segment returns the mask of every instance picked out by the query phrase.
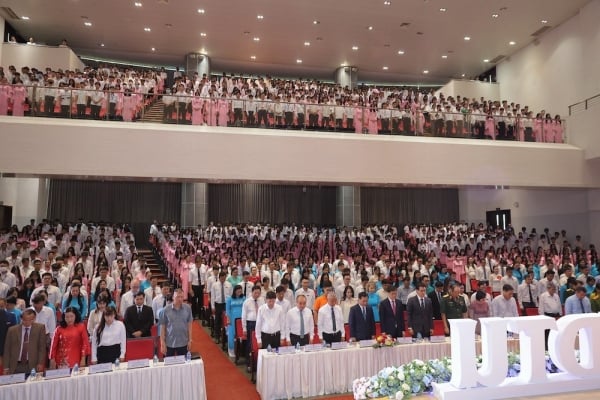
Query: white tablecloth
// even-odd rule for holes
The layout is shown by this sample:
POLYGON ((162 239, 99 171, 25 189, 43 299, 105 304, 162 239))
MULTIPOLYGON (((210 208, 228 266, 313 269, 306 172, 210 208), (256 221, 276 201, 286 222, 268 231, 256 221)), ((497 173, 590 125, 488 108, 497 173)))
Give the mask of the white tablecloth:
POLYGON ((203 360, 194 360, 189 364, 185 364, 126 370, 126 363, 122 363, 121 369, 117 371, 59 379, 38 381, 4 386, 0 386, 0 399, 5 400, 46 399, 112 400, 153 399, 206 400, 206 391, 203 360))
MULTIPOLYGON (((364 348, 354 347, 341 350, 327 350, 316 352, 303 352, 292 354, 278 355, 261 349, 258 356, 257 377, 257 390, 263 400, 288 399, 300 397, 304 398, 339 393, 352 392, 352 383, 356 378, 373 376, 385 367, 402 365, 416 359, 420 359, 426 361, 452 355, 450 342, 440 343, 434 343, 424 342, 376 349, 371 347, 364 348)), ((508 351, 518 351, 519 340, 508 340, 508 351)), ((481 342, 477 342, 477 354, 481 354, 481 342)))

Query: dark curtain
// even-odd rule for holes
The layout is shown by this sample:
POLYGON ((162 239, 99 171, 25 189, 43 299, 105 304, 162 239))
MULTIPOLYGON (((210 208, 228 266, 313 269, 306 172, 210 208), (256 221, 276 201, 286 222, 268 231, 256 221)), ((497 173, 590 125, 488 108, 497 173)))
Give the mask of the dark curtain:
POLYGON ((61 180, 51 179, 50 184, 48 207, 48 218, 55 219, 66 222, 75 222, 80 219, 87 221, 102 221, 114 223, 126 223, 131 225, 136 236, 140 237, 141 229, 147 234, 146 229, 153 220, 164 221, 179 221, 181 216, 181 183, 166 183, 103 181, 71 180, 61 180))
POLYGON ((361 187, 361 219, 363 224, 388 223, 392 224, 405 223, 442 223, 459 221, 459 212, 458 189, 450 189, 408 188, 391 188, 361 187))
POLYGON ((243 222, 266 223, 286 223, 329 225, 336 225, 336 188, 323 186, 305 186, 256 184, 210 184, 208 190, 208 210, 209 220, 216 223, 243 222))

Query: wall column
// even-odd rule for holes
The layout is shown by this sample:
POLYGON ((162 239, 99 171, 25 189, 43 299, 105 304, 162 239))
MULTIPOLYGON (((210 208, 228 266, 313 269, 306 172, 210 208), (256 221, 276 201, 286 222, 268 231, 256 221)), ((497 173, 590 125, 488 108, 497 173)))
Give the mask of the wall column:
POLYGON ((340 67, 335 71, 335 83, 340 85, 343 87, 347 86, 351 89, 357 86, 358 72, 358 68, 354 66, 346 66, 340 67))
POLYGON ((182 196, 181 219, 181 226, 186 227, 196 227, 199 225, 206 226, 208 222, 208 184, 204 183, 182 183, 182 196))
POLYGON ((210 65, 210 59, 207 55, 199 53, 188 53, 185 58, 185 72, 190 78, 196 71, 201 78, 205 74, 209 77, 211 72, 210 65))
POLYGON ((337 187, 336 200, 336 223, 339 227, 344 226, 352 227, 361 225, 361 209, 360 190, 360 186, 342 186, 337 187))
POLYGON ((0 180, 0 201, 4 205, 12 207, 12 224, 16 224, 21 228, 26 225, 34 218, 37 224, 46 217, 48 205, 49 183, 48 179, 32 178, 6 178, 2 177, 0 180))

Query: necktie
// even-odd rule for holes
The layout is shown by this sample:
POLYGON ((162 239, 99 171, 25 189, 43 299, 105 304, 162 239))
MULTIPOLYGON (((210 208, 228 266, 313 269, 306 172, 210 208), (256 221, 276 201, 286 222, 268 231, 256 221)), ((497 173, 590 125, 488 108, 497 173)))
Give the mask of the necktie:
POLYGON ((25 333, 23 338, 22 349, 20 359, 21 362, 27 362, 28 358, 28 354, 29 336, 29 327, 25 327, 25 333))
POLYGON ((532 303, 534 302, 532 293, 531 289, 531 285, 529 283, 528 286, 528 290, 531 304, 532 303))
POLYGON ((256 298, 254 301, 255 303, 255 310, 257 316, 258 310, 258 306, 256 298))
POLYGON ((365 307, 361 307, 362 311, 363 317, 365 320, 365 322, 367 318, 366 313, 366 309, 365 307))
POLYGON ((390 300, 392 310, 394 317, 396 314, 396 306, 395 301, 390 300))
POLYGON ((583 299, 580 298, 579 301, 580 303, 581 313, 585 313, 585 311, 583 303, 583 299))
MULTIPOLYGON (((487 280, 487 271, 485 266, 483 266, 484 278, 484 280, 487 280)), ((491 265, 489 259, 487 261, 488 266, 490 269, 491 271, 491 265)))
POLYGON ((166 307, 166 298, 164 298, 163 303, 163 308, 166 307))
POLYGON ((336 321, 334 307, 330 307, 331 309, 332 323, 333 333, 336 333, 337 331, 336 321))
POLYGON ((244 283, 244 297, 247 297, 247 283, 244 283))
POLYGON ((422 297, 420 300, 420 305, 423 310, 424 308, 424 300, 422 297))
POLYGON ((272 269, 271 272, 271 285, 274 285, 274 273, 272 269))
POLYGON ((437 296, 439 304, 440 302, 441 304, 441 295, 439 291, 436 291, 437 296))
POLYGON ((221 303, 225 303, 225 294, 224 290, 225 290, 224 286, 224 282, 221 282, 221 303))
POLYGON ((138 317, 140 315, 142 311, 142 307, 138 307, 138 317))
POLYGON ((305 336, 305 328, 303 316, 303 310, 299 310, 300 316, 300 336, 303 337, 305 336))

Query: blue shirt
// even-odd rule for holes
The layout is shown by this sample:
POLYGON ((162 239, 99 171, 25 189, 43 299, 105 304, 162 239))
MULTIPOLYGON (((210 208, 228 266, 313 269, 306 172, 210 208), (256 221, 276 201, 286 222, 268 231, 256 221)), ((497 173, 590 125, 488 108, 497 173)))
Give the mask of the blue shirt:
POLYGON ((61 309, 62 307, 63 313, 66 308, 71 307, 77 309, 80 314, 82 320, 86 319, 88 311, 87 298, 86 300, 85 296, 81 296, 81 307, 78 298, 74 297, 72 298, 70 303, 68 303, 68 297, 63 300, 61 309))
POLYGON ((565 304, 565 315, 573 314, 586 313, 592 313, 591 304, 589 298, 585 297, 580 301, 576 294, 571 296, 566 299, 565 304), (581 302, 583 305, 583 311, 582 313, 581 306, 581 302))

